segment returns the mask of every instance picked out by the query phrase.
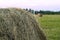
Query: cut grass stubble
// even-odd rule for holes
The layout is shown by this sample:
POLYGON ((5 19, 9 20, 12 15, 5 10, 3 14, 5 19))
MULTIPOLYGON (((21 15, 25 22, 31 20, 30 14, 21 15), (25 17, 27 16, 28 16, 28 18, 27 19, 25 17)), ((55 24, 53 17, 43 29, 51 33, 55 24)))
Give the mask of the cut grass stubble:
POLYGON ((44 30, 47 36, 48 40, 60 40, 60 15, 43 15, 43 17, 39 17, 38 20, 40 24, 44 30))

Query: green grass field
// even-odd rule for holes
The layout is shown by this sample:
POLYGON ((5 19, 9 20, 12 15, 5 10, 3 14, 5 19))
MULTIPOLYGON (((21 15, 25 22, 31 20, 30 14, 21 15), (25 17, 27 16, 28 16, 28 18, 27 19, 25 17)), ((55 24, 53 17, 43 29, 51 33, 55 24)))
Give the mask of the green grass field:
POLYGON ((38 20, 41 26, 45 32, 48 40, 60 40, 60 15, 43 15, 43 17, 38 17, 38 20))

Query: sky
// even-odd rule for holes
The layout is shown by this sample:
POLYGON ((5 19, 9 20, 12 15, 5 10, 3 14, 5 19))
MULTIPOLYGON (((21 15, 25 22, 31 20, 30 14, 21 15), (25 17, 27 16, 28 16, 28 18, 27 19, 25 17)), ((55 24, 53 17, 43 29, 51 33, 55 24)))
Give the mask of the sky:
POLYGON ((24 8, 28 8, 29 9, 30 8, 36 10, 47 10, 56 11, 60 11, 60 0, 0 0, 0 8, 2 8, 13 7, 24 8))

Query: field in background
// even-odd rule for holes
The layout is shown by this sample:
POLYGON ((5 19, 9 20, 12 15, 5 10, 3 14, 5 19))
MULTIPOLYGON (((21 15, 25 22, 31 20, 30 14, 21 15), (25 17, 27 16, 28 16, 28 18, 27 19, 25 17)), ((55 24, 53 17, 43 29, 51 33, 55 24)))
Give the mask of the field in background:
POLYGON ((38 17, 38 20, 41 26, 45 32, 48 39, 49 40, 60 40, 60 15, 43 15, 43 17, 38 17))

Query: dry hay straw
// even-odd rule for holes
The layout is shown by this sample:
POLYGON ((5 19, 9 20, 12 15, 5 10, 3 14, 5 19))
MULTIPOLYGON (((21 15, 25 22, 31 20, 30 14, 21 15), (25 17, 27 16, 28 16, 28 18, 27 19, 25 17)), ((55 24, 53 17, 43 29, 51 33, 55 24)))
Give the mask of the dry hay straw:
POLYGON ((39 29, 39 26, 34 17, 32 14, 24 10, 15 8, 1 8, 0 11, 0 40, 46 40, 46 36, 45 35, 41 29, 40 27, 39 29))

